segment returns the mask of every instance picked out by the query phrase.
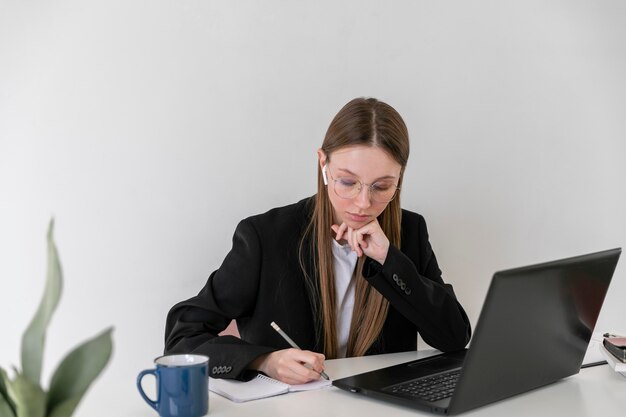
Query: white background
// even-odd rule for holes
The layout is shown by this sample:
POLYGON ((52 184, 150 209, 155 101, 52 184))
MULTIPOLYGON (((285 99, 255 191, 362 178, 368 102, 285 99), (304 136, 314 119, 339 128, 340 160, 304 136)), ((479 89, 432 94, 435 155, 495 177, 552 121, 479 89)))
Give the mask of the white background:
MULTIPOLYGON (((56 218, 56 235, 65 275, 65 291, 48 333, 44 377, 70 348, 108 326, 114 326, 115 356, 95 387, 123 380, 133 389, 135 375, 162 352, 165 315, 174 303, 195 294, 226 254, 238 220, 315 193, 316 151, 333 116, 347 101, 358 96, 373 96, 388 102, 402 114, 410 130, 412 151, 402 193, 403 207, 424 214, 440 265, 475 324, 493 271, 625 245, 626 237, 626 3, 618 0, 574 1, 201 1, 197 0, 91 1, 0 0, 0 366, 19 364, 19 340, 40 299, 45 279, 45 232, 51 215, 56 218)), ((626 330, 626 274, 623 259, 615 274, 597 330, 626 330)), ((80 411, 89 416, 89 396, 80 411)))

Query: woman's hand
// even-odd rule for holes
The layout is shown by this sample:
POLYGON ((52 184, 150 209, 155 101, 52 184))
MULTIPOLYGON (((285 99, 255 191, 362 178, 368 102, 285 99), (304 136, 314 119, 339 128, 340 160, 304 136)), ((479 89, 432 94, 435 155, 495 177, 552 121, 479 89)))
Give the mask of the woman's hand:
POLYGON ((350 227, 345 223, 330 226, 336 234, 335 240, 339 241, 344 238, 359 257, 364 254, 378 262, 382 265, 385 262, 390 244, 389 240, 381 229, 377 219, 375 219, 359 229, 354 229, 350 227))
POLYGON ((324 369, 324 363, 325 355, 309 351, 290 348, 273 352, 259 357, 252 362, 250 368, 260 371, 273 378, 281 381, 290 385, 303 384, 320 378, 320 374, 324 369))

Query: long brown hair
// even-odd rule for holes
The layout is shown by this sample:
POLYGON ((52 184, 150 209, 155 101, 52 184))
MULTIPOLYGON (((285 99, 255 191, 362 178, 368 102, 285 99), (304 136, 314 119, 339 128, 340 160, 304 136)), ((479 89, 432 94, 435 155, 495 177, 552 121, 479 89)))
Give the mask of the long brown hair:
MULTIPOLYGON (((331 246, 333 217, 333 208, 328 196, 321 171, 318 165, 318 191, 315 198, 311 218, 300 244, 300 262, 304 272, 310 292, 318 340, 323 340, 323 352, 327 358, 336 358, 338 354, 338 345, 336 323, 335 281, 331 246), (309 259, 313 259, 313 278, 307 273, 304 263, 305 240, 311 238, 313 244, 310 248, 309 259)), ((396 110, 387 104, 373 98, 356 98, 347 103, 337 114, 330 124, 321 148, 329 161, 335 150, 354 145, 378 147, 390 155, 402 167, 398 183, 400 188, 409 153, 408 131, 403 120, 396 110)), ((361 256, 354 271, 356 277, 355 300, 346 356, 363 356, 380 335, 388 311, 389 302, 363 278, 362 274, 365 257, 361 256)), ((399 248, 401 236, 401 213, 399 190, 397 195, 377 218, 381 227, 391 244, 399 248)))

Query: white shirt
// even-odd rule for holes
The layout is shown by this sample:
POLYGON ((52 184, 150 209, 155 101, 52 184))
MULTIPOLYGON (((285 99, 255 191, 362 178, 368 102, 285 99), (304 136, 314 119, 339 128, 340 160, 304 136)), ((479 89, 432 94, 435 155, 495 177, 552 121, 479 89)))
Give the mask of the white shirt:
POLYGON ((332 241, 333 264, 335 279, 336 301, 336 323, 339 348, 338 357, 342 358, 346 356, 347 346, 353 310, 355 294, 355 285, 354 272, 358 257, 348 244, 341 246, 334 238, 332 241))

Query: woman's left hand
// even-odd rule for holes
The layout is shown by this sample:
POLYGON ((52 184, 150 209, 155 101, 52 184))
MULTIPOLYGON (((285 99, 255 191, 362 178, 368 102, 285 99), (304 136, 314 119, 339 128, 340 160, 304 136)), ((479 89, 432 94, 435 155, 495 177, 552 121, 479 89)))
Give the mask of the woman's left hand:
POLYGON ((389 240, 382 230, 377 220, 377 218, 359 229, 354 229, 350 227, 345 223, 338 225, 335 224, 330 227, 336 234, 335 240, 339 241, 344 238, 359 257, 364 254, 378 262, 382 265, 385 262, 390 244, 389 240))

